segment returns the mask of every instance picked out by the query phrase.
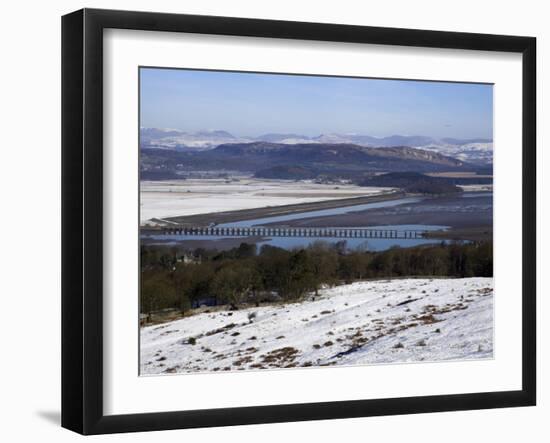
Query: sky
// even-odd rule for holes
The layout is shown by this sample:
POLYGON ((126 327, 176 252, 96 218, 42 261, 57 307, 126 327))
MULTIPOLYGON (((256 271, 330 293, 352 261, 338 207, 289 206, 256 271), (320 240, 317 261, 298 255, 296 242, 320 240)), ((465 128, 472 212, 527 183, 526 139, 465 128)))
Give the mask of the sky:
POLYGON ((171 128, 189 132, 204 130, 225 130, 237 136, 256 136, 268 133, 292 133, 309 136, 333 133, 352 133, 375 136, 404 135, 423 135, 435 137, 474 138, 493 138, 493 85, 459 83, 293 75, 152 68, 140 68, 140 127, 171 128))

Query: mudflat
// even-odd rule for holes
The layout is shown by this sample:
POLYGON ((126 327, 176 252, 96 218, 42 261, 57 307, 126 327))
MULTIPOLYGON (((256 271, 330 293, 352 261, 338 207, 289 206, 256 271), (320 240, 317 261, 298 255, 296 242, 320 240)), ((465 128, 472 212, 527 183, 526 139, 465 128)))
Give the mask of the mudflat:
POLYGON ((377 208, 331 216, 313 217, 286 221, 272 224, 299 227, 348 227, 415 224, 420 225, 440 225, 458 229, 485 226, 492 226, 493 220, 493 214, 492 197, 484 195, 475 196, 475 194, 467 198, 454 196, 427 198, 420 201, 396 206, 377 208))
POLYGON ((177 217, 170 217, 163 219, 181 225, 206 226, 210 224, 217 224, 271 217, 293 214, 365 204, 370 203, 394 200, 405 197, 405 193, 399 191, 395 191, 379 195, 366 196, 306 203, 276 206, 272 207, 271 206, 252 209, 218 212, 177 217))

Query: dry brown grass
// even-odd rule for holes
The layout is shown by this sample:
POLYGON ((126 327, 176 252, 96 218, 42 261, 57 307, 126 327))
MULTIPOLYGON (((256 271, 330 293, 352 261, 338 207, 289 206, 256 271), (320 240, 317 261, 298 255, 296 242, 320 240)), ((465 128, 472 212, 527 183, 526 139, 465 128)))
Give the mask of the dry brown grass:
POLYGON ((278 367, 287 367, 294 362, 299 351, 295 348, 291 347, 284 347, 277 349, 273 350, 268 353, 261 356, 262 363, 267 364, 271 366, 278 367))

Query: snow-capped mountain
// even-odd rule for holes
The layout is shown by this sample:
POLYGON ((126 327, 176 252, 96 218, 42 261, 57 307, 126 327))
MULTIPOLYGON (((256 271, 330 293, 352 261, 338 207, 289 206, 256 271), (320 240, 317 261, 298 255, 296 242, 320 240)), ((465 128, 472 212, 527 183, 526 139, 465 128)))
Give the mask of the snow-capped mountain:
POLYGON ((435 144, 431 146, 423 146, 422 149, 436 152, 447 156, 451 156, 460 160, 478 164, 492 164, 493 160, 493 142, 478 142, 474 143, 454 144, 451 145, 447 144, 435 144))
POLYGON ((216 130, 192 132, 186 132, 175 129, 141 128, 140 135, 140 143, 142 148, 153 148, 173 150, 206 150, 215 148, 222 144, 239 143, 264 142, 294 145, 295 144, 353 144, 371 148, 404 146, 431 151, 467 162, 484 165, 493 163, 493 140, 477 138, 476 139, 436 138, 418 135, 394 135, 383 137, 378 137, 360 134, 350 134, 328 133, 313 137, 292 133, 270 133, 259 136, 246 136, 240 137, 223 130, 216 130))
POLYGON ((255 138, 257 141, 261 141, 273 143, 283 143, 290 144, 307 143, 311 143, 315 141, 311 138, 303 135, 291 133, 286 133, 282 134, 278 133, 267 133, 269 134, 264 134, 255 138))
POLYGON ((231 143, 244 143, 253 141, 255 140, 243 137, 236 137, 226 131, 217 130, 207 131, 202 131, 191 133, 181 131, 173 129, 141 128, 140 133, 140 144, 141 148, 153 148, 175 150, 195 149, 199 150, 210 149, 214 148, 222 144, 231 143))

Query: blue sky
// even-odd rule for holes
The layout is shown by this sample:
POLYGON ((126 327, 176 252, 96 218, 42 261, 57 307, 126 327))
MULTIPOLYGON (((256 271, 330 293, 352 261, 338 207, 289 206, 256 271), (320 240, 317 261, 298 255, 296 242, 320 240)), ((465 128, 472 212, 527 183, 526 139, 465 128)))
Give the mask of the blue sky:
POLYGON ((491 85, 457 83, 305 76, 184 70, 180 69, 141 68, 140 98, 141 104, 140 126, 145 127, 172 128, 190 132, 201 130, 226 130, 238 136, 255 136, 267 133, 295 133, 311 136, 330 133, 356 133, 376 136, 401 135, 426 135, 436 137, 478 138, 492 138, 493 126, 493 89, 491 85))

